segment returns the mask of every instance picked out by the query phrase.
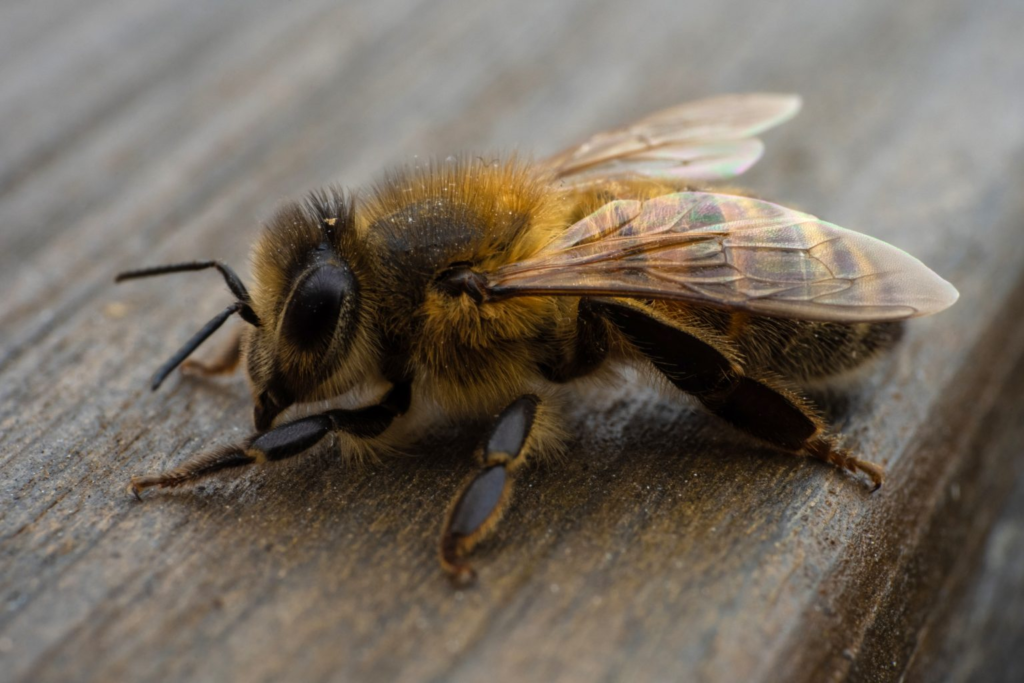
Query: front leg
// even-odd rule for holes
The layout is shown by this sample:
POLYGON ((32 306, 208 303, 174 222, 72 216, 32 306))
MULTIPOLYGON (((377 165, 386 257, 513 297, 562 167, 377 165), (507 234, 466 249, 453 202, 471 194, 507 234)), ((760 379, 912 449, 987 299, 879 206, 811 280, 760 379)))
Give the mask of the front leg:
POLYGON ((181 363, 180 370, 181 374, 203 377, 208 377, 229 374, 236 370, 241 360, 242 344, 242 328, 236 328, 231 331, 231 337, 207 360, 187 359, 181 363))
POLYGON ((440 562, 443 569, 456 583, 464 585, 475 579, 475 572, 462 558, 494 531, 504 512, 511 496, 516 475, 526 463, 531 455, 539 451, 545 436, 549 436, 553 426, 550 422, 551 414, 540 405, 540 399, 534 395, 524 395, 513 402, 499 415, 490 434, 486 439, 478 455, 480 468, 463 487, 450 509, 440 543, 440 562))
POLYGON ((339 432, 362 438, 372 438, 384 432, 395 418, 408 410, 411 396, 410 382, 402 382, 394 386, 379 404, 356 410, 333 410, 292 421, 251 437, 241 444, 224 447, 194 456, 178 467, 155 475, 138 476, 131 479, 129 491, 139 499, 142 490, 153 487, 170 488, 196 481, 220 470, 289 458, 311 449, 330 433, 339 432))

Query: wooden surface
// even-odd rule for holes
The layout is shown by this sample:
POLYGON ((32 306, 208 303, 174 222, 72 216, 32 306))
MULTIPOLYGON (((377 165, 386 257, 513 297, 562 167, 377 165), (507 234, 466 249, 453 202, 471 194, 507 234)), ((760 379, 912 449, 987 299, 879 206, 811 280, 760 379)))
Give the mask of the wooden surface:
POLYGON ((0 680, 649 681, 1020 680, 1024 575, 1024 439, 1024 90, 1023 5, 1016 0, 813 3, 533 0, 497 5, 472 0, 336 1, 21 0, 0 6, 0 569, 0 680), (767 136, 768 154, 744 182, 755 191, 910 250, 961 289, 962 300, 946 314, 912 323, 904 343, 831 410, 851 446, 889 466, 890 480, 877 495, 844 473, 761 449, 685 404, 634 385, 580 398, 572 457, 564 467, 534 471, 498 537, 478 557, 479 587, 457 592, 439 574, 433 553, 445 505, 467 471, 472 439, 436 436, 422 458, 359 470, 326 455, 216 479, 199 489, 135 502, 123 490, 129 475, 158 469, 249 432, 251 407, 242 378, 203 382, 174 376, 157 395, 147 391, 148 374, 228 299, 216 276, 207 274, 114 288, 111 274, 128 267, 212 256, 242 265, 259 221, 283 199, 327 182, 366 184, 386 165, 421 155, 520 147, 542 153, 660 106, 711 94, 755 90, 800 92, 807 105, 797 120, 767 136))

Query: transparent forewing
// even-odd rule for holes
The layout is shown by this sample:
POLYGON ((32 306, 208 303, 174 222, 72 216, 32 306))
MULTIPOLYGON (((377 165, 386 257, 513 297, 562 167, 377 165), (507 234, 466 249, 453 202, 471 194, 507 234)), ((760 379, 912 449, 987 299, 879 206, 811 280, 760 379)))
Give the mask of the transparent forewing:
POLYGON ((949 307, 959 296, 954 288, 915 258, 886 243, 768 202, 744 197, 686 191, 642 202, 630 200, 613 201, 574 225, 534 257, 502 267, 489 275, 489 291, 494 298, 536 294, 600 295, 682 300, 779 317, 844 322, 886 321, 931 314, 949 307))
POLYGON ((753 136, 790 118, 800 109, 800 98, 794 95, 749 94, 717 97, 685 104, 658 112, 627 127, 597 134, 579 146, 568 149, 544 162, 557 178, 570 185, 586 184, 598 180, 638 177, 648 177, 690 180, 713 180, 727 178, 743 173, 758 160, 763 152, 763 144, 753 136))
POLYGON ((567 178, 565 184, 574 187, 587 185, 595 182, 636 178, 656 178, 689 181, 710 181, 719 180, 742 174, 761 158, 764 150, 763 143, 758 139, 749 139, 702 144, 683 143, 643 150, 622 158, 613 158, 593 166, 580 169, 567 178))

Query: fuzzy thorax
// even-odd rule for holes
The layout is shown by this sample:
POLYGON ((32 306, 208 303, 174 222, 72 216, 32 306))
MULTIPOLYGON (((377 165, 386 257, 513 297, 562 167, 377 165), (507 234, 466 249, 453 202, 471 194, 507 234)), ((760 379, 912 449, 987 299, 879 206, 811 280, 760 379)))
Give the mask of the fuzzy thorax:
POLYGON ((548 348, 540 339, 553 339, 563 333, 557 323, 567 319, 563 311, 571 302, 551 297, 531 297, 478 305, 467 297, 454 298, 438 292, 430 292, 421 309, 421 335, 411 349, 411 358, 439 388, 438 399, 452 408, 477 405, 496 405, 524 391, 526 386, 537 380, 537 368, 548 348))

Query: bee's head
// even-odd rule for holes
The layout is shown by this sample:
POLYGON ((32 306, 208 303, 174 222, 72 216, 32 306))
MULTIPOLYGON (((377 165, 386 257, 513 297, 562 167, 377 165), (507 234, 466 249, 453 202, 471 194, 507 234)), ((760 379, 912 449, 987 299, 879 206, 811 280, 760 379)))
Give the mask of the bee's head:
POLYGON ((253 251, 254 278, 252 307, 263 323, 249 332, 246 345, 247 364, 256 403, 254 417, 258 429, 264 430, 290 404, 335 395, 357 379, 358 372, 373 364, 367 356, 370 334, 363 323, 368 319, 363 288, 368 278, 355 237, 352 205, 340 191, 331 190, 313 195, 303 204, 290 203, 277 212, 253 251))
POLYGON ((255 282, 251 292, 230 267, 219 261, 200 261, 128 271, 118 275, 116 281, 216 268, 237 300, 199 330, 183 347, 154 373, 151 388, 157 389, 169 374, 235 313, 251 326, 243 337, 243 347, 255 399, 254 421, 258 430, 268 429, 280 413, 294 403, 328 398, 347 390, 376 366, 372 357, 374 331, 361 322, 369 319, 365 285, 370 279, 355 236, 352 205, 338 189, 312 194, 304 204, 292 203, 278 211, 255 247, 253 259, 255 282))

